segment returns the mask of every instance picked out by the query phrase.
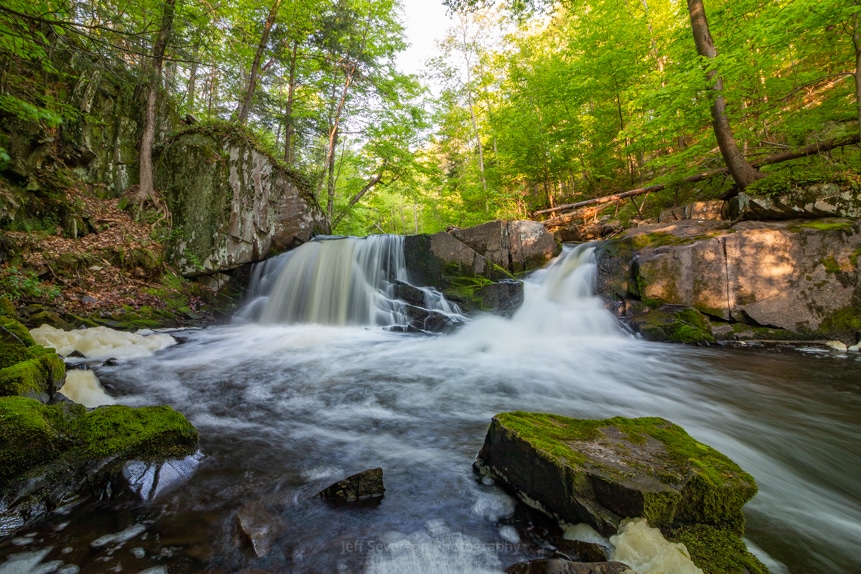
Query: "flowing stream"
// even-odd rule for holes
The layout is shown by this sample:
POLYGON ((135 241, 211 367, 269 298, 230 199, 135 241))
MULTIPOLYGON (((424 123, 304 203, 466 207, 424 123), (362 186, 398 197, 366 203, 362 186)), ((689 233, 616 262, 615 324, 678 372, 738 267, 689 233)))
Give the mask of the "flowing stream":
POLYGON ((520 537, 511 525, 516 503, 498 487, 480 483, 470 468, 492 415, 507 410, 545 411, 576 417, 661 416, 683 426, 692 436, 726 453, 756 478, 761 491, 747 506, 747 541, 777 573, 859 572, 861 532, 861 356, 818 352, 703 348, 642 342, 624 331, 592 292, 595 270, 590 248, 566 251, 552 266, 529 277, 524 304, 513 318, 479 317, 450 335, 436 336, 397 333, 385 328, 403 320, 388 288, 401 270, 381 250, 371 257, 361 245, 340 244, 339 249, 352 250, 350 274, 325 259, 332 244, 323 241, 312 253, 295 253, 260 270, 254 300, 234 325, 182 333, 183 344, 95 370, 116 400, 127 405, 170 404, 187 415, 200 431, 204 459, 190 481, 145 506, 87 504, 0 542, 0 572, 133 572, 238 572, 247 567, 272 572, 460 573, 501 571, 511 563, 540 556, 540 549, 520 537), (350 508, 331 506, 313 495, 350 474, 376 466, 384 468, 386 495, 379 503, 350 508), (267 536, 268 554, 258 558, 237 531, 236 514, 249 513, 267 536), (334 288, 304 283, 312 272, 325 284, 326 266, 343 275, 334 288), (384 271, 349 288, 345 284, 375 265, 384 271), (290 278, 282 274, 301 258, 305 276, 290 278), (128 533, 109 544, 91 544, 105 534, 128 533), (301 310, 283 297, 306 297, 301 310), (306 303, 313 290, 321 303, 306 303))

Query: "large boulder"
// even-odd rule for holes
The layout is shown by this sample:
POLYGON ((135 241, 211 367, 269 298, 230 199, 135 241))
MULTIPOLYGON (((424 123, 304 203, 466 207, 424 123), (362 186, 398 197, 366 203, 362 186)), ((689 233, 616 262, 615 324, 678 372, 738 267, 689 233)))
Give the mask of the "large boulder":
POLYGON ((26 397, 0 397, 0 530, 0 537, 55 508, 92 496, 118 495, 124 483, 134 493, 142 480, 129 475, 127 465, 131 460, 152 463, 189 457, 198 449, 198 432, 181 414, 168 407, 146 407, 108 406, 89 411, 81 405, 69 402, 47 405, 26 397))
POLYGON ((758 492, 754 479, 723 454, 693 439, 680 427, 660 418, 587 420, 542 413, 511 412, 495 415, 475 463, 478 471, 500 481, 525 501, 556 518, 571 523, 587 523, 606 537, 615 534, 626 518, 645 518, 650 526, 681 536, 697 532, 716 533, 715 540, 731 540, 735 545, 723 545, 739 553, 722 559, 739 567, 720 571, 709 565, 707 544, 690 555, 705 572, 764 572, 760 564, 746 552, 740 538, 744 530, 743 505, 758 492))
POLYGON ((850 344, 855 343, 861 330, 861 277, 859 273, 861 250, 861 222, 832 219, 811 221, 767 222, 742 222, 731 226, 715 222, 681 222, 665 225, 644 226, 630 231, 620 238, 609 241, 599 249, 599 291, 605 299, 621 307, 620 315, 625 315, 633 300, 653 309, 667 304, 692 307, 710 317, 729 322, 781 329, 794 338, 838 339, 850 344))
POLYGON ((453 229, 451 235, 485 257, 488 261, 513 273, 518 273, 542 267, 562 250, 554 238, 540 222, 530 221, 495 221, 465 229, 453 229))
POLYGON ((449 233, 442 232, 432 235, 417 235, 404 237, 404 252, 405 264, 411 283, 433 287, 442 292, 448 300, 454 302, 465 312, 486 311, 509 315, 519 307, 523 299, 523 285, 504 268, 492 262, 449 233))
POLYGON ((210 274, 233 269, 247 263, 258 261, 307 241, 316 232, 327 231, 325 219, 304 179, 256 147, 251 140, 235 130, 201 127, 176 136, 160 152, 156 166, 156 187, 164 193, 171 212, 176 235, 171 258, 186 276, 210 274))

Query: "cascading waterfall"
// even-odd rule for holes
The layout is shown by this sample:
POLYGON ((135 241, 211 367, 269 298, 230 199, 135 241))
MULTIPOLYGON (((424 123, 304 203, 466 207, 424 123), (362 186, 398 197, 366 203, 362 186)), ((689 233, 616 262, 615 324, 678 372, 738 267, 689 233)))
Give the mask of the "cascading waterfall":
MULTIPOLYGON (((407 304, 396 296, 397 285, 409 284, 403 255, 403 236, 369 236, 364 238, 345 237, 320 239, 308 243, 295 250, 261 264, 255 269, 249 291, 249 302, 239 314, 239 318, 265 324, 314 323, 328 325, 359 325, 392 326, 408 324, 407 304)), ((433 289, 417 287, 423 292, 425 309, 460 317, 460 310, 433 289)))

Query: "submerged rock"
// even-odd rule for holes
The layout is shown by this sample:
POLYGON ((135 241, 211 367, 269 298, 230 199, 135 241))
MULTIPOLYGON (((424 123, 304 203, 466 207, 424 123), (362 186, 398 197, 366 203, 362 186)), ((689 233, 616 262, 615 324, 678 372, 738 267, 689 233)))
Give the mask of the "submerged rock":
POLYGON ((268 555, 272 548, 277 529, 277 518, 259 501, 253 501, 240 508, 236 516, 238 528, 252 548, 258 558, 262 558, 268 555))
POLYGON ((321 498, 344 502, 354 502, 383 497, 386 490, 383 483, 383 471, 380 467, 366 470, 346 478, 330 486, 318 493, 321 498))
POLYGON ((505 570, 506 574, 637 574, 625 564, 618 562, 575 562, 558 559, 537 559, 526 562, 516 563, 505 570))
MULTIPOLYGON (((758 491, 754 479, 723 454, 694 440, 680 427, 660 418, 586 420, 541 413, 512 412, 495 415, 475 464, 480 473, 491 476, 509 487, 524 501, 559 519, 573 524, 585 522, 607 537, 615 534, 626 518, 644 517, 651 526, 670 532, 685 533, 688 529, 707 527, 738 543, 724 546, 740 552, 725 561, 735 564, 760 564, 743 549, 741 539, 744 529, 743 505, 758 491)), ((706 572, 723 572, 708 566, 706 552, 691 553, 706 572)))

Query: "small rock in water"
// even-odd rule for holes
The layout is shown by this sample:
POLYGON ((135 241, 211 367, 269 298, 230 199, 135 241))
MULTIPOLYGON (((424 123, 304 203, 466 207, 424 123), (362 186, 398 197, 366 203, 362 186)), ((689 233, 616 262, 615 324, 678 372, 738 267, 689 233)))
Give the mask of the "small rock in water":
POLYGON ((847 348, 847 351, 852 352, 857 352, 861 351, 861 345, 856 344, 847 348))
POLYGON ((839 352, 846 352, 848 349, 847 345, 840 341, 830 341, 826 343, 828 347, 839 352))
POLYGON ((328 499, 334 499, 343 502, 353 502, 382 497, 385 491, 383 480, 383 469, 378 467, 360 472, 336 483, 321 491, 318 496, 328 499))
POLYGON ((595 562, 591 563, 575 562, 558 559, 538 559, 525 562, 516 563, 505 570, 506 574, 635 574, 627 565, 617 562, 595 562))
POLYGON ((91 548, 99 548, 115 543, 121 544, 143 533, 147 528, 141 524, 136 524, 118 533, 106 535, 98 538, 90 543, 91 548))
POLYGON ((260 501, 253 501, 240 508, 237 514, 237 522, 240 530, 250 543, 257 557, 262 558, 269 554, 272 548, 276 529, 277 520, 265 507, 260 501))

